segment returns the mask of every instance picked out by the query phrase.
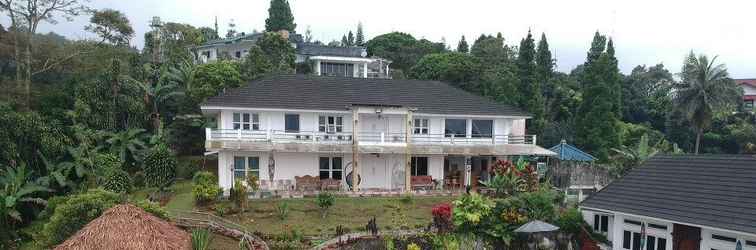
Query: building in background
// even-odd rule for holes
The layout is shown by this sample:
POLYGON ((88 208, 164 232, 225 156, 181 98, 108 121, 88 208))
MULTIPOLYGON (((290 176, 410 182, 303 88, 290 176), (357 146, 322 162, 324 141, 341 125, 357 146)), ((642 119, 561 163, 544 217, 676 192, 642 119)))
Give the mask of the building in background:
MULTIPOLYGON (((376 57, 368 57, 366 48, 361 46, 329 46, 318 43, 305 42, 300 34, 284 32, 284 37, 287 37, 291 45, 295 50, 296 57, 295 61, 297 64, 308 63, 314 75, 365 78, 390 78, 389 66, 392 61, 376 57)), ((237 36, 232 38, 224 38, 211 41, 191 49, 196 63, 201 64, 215 61, 220 59, 233 60, 243 60, 248 54, 251 47, 255 45, 258 39, 262 38, 265 33, 255 33, 249 34, 241 33, 237 36)))
POLYGON ((734 79, 738 85, 742 87, 744 91, 743 100, 743 108, 745 111, 756 112, 756 78, 752 79, 734 79))

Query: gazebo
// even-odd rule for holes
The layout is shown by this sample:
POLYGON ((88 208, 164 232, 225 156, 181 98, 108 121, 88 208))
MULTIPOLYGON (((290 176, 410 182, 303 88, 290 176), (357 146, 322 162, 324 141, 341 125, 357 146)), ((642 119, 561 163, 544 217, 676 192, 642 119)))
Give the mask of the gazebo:
POLYGON ((584 192, 592 192, 601 188, 608 183, 608 176, 605 170, 600 168, 594 167, 594 162, 598 159, 593 156, 568 143, 564 139, 559 143, 548 150, 555 152, 556 155, 550 165, 550 174, 553 184, 564 191, 568 198, 576 195, 570 193, 576 192, 577 201, 582 201, 585 197, 584 192))
POLYGON ((191 239, 189 233, 135 206, 128 204, 114 206, 107 210, 99 217, 89 223, 70 238, 61 244, 55 247, 56 250, 79 249, 183 249, 192 249, 191 239))

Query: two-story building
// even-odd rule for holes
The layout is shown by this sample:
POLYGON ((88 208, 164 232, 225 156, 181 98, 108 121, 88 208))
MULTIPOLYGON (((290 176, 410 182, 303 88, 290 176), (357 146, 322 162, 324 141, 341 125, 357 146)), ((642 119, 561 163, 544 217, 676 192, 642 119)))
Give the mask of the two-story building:
MULTIPOLYGON (((329 46, 317 43, 305 42, 300 34, 281 31, 280 33, 287 39, 295 50, 295 63, 308 63, 315 75, 372 78, 390 78, 389 66, 392 61, 376 57, 368 57, 365 46, 329 46)), ((254 33, 250 34, 240 33, 238 36, 214 40, 190 49, 194 55, 195 63, 201 64, 221 60, 243 60, 249 53, 249 51, 265 33, 254 33)))
POLYGON ((756 155, 678 155, 676 156, 656 156, 585 200, 580 205, 585 220, 596 232, 605 234, 612 243, 609 249, 622 250, 756 250, 756 155))
POLYGON ((422 176, 432 178, 438 186, 453 185, 469 185, 487 178, 487 166, 497 158, 503 158, 513 155, 551 155, 555 154, 536 145, 537 136, 525 134, 525 121, 531 115, 516 108, 500 104, 437 81, 403 80, 295 75, 279 75, 253 81, 244 86, 208 99, 201 107, 203 114, 217 118, 217 128, 206 130, 206 150, 219 153, 218 172, 220 185, 228 190, 236 178, 245 178, 252 174, 260 177, 262 189, 291 189, 296 177, 308 175, 331 180, 343 180, 340 184, 342 190, 353 189, 409 190, 411 176, 422 176))
POLYGON ((743 109, 746 111, 756 112, 756 79, 734 79, 738 85, 742 88, 744 92, 743 99, 743 109))

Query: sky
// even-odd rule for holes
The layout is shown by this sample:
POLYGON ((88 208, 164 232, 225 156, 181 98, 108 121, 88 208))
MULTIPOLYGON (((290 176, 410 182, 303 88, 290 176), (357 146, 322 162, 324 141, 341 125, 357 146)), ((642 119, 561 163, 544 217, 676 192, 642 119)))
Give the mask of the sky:
MULTIPOLYGON (((752 14, 756 6, 756 1, 722 0, 717 1, 679 0, 527 0, 523 1, 481 0, 448 1, 444 0, 289 0, 297 25, 296 32, 303 34, 309 26, 315 39, 323 41, 340 40, 341 36, 350 30, 355 30, 358 22, 362 23, 367 38, 394 31, 406 32, 416 37, 445 42, 454 49, 463 34, 470 45, 482 33, 491 34, 502 33, 508 44, 517 45, 530 28, 537 39, 542 32, 546 34, 559 71, 568 72, 584 61, 594 33, 598 31, 614 39, 621 72, 628 73, 637 65, 654 65, 662 62, 673 74, 679 72, 684 58, 690 51, 718 57, 717 62, 725 64, 732 78, 756 78, 756 15, 752 14)), ((205 26, 212 27, 217 16, 222 36, 233 18, 239 32, 263 31, 269 0, 93 0, 88 4, 95 9, 110 8, 122 11, 128 16, 137 34, 131 43, 141 48, 150 18, 159 15, 163 21, 187 23, 196 27, 205 26)), ((39 32, 53 31, 74 40, 93 37, 82 28, 88 23, 88 17, 80 16, 69 22, 62 19, 56 24, 42 24, 39 32)), ((1 23, 7 28, 9 21, 5 17, 1 23)))

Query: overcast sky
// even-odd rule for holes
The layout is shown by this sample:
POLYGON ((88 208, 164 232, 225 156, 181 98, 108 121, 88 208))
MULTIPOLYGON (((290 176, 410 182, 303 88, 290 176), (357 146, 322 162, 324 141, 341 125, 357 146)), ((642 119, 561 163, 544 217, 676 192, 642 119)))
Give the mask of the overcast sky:
MULTIPOLYGON (((323 41, 339 40, 346 31, 356 29, 357 22, 362 22, 367 38, 393 31, 407 32, 416 37, 440 42, 442 38, 453 49, 463 34, 470 44, 482 33, 502 33, 508 44, 516 45, 530 28, 538 38, 545 31, 560 71, 567 72, 583 62, 593 34, 597 30, 614 38, 621 70, 626 73, 639 64, 651 65, 662 63, 674 73, 679 72, 681 62, 689 51, 719 56, 719 62, 726 64, 733 78, 756 78, 756 17, 753 13, 756 6, 752 1, 724 0, 713 1, 681 0, 553 0, 500 1, 466 0, 449 1, 441 0, 289 0, 297 23, 297 33, 303 33, 309 25, 315 39, 323 41)), ((165 21, 188 23, 194 26, 212 26, 217 15, 222 36, 232 18, 240 31, 263 30, 270 0, 95 0, 89 3, 94 8, 112 8, 125 12, 138 34, 131 42, 141 48, 150 17, 159 16, 165 21)), ((80 17, 72 22, 62 21, 55 25, 45 24, 38 29, 42 32, 53 31, 74 39, 92 37, 83 30, 89 17, 80 17)), ((3 19, 3 25, 7 27, 8 19, 3 19)))

